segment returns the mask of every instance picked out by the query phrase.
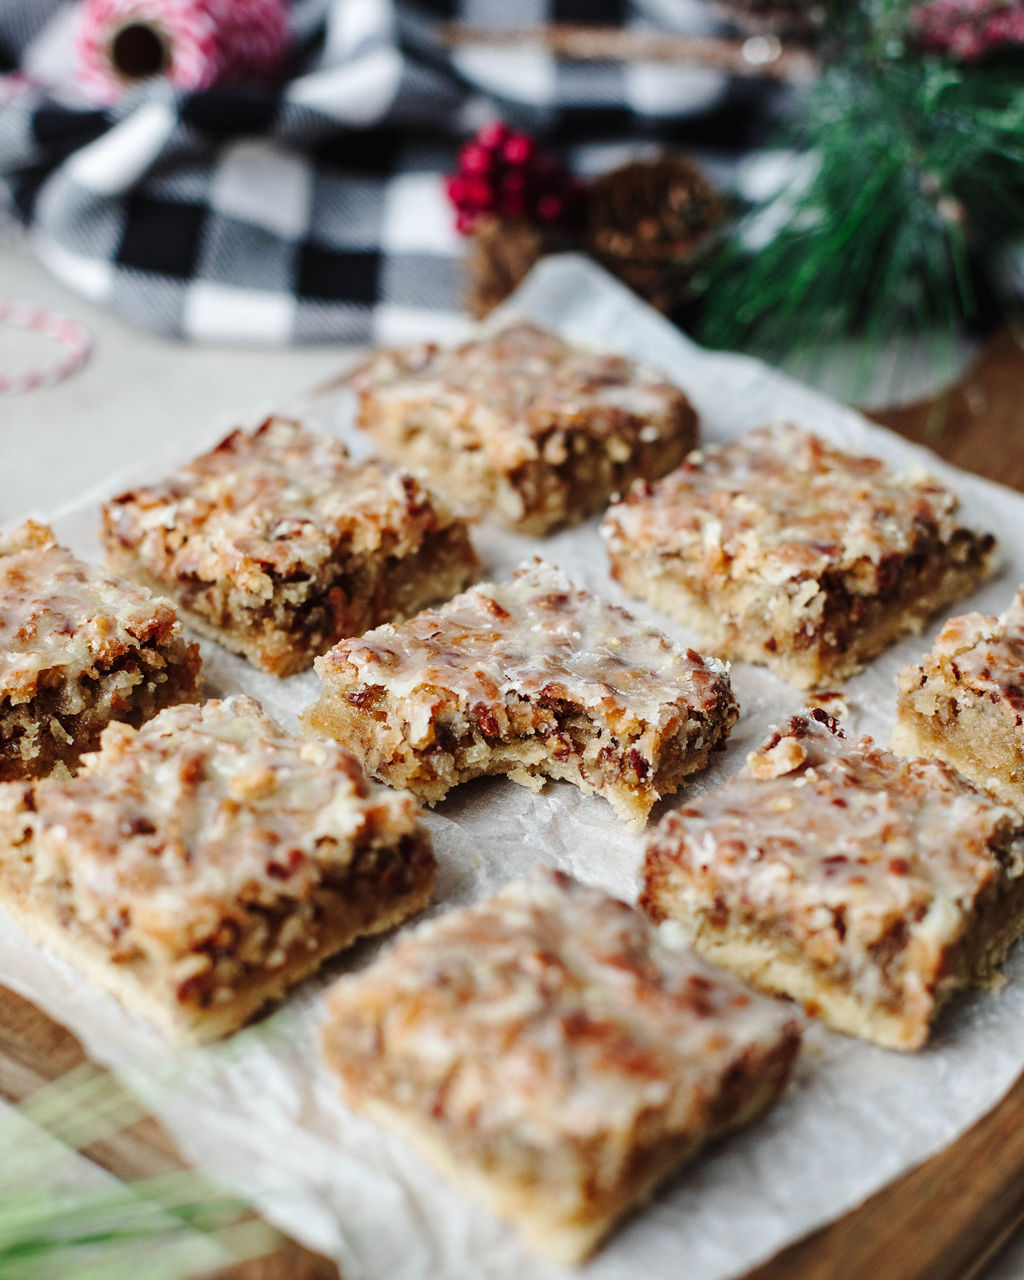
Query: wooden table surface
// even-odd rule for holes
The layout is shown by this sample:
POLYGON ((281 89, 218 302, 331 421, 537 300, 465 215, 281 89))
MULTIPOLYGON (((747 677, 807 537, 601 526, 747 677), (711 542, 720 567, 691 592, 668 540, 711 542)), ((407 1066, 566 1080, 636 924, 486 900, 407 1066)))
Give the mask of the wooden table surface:
MULTIPOLYGON (((962 1280, 977 1276, 1024 1221, 1024 1075, 999 1105, 959 1140, 834 1223, 801 1240, 749 1274, 746 1280, 962 1280)), ((933 449, 955 464, 1024 490, 1024 355, 1008 328, 989 342, 976 364, 951 393, 929 403, 872 415, 876 420, 933 449)), ((76 1039, 29 1003, 0 986, 0 1097, 15 1102, 83 1060, 76 1039)), ((86 1156, 123 1178, 146 1176, 182 1165, 171 1141, 153 1120, 143 1120, 120 1135, 86 1150, 86 1156)), ((219 1273, 224 1280, 337 1280, 334 1264, 288 1241, 275 1254, 219 1273)))

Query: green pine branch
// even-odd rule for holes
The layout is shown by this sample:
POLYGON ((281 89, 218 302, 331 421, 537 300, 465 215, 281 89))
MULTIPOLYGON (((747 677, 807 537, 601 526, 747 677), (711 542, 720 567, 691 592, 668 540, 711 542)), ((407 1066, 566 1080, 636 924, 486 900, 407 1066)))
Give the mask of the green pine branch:
POLYGON ((808 155, 804 177, 765 209, 754 210, 712 262, 700 283, 706 304, 702 337, 712 346, 750 348, 777 358, 819 343, 856 336, 875 348, 897 333, 943 330, 952 338, 961 322, 977 320, 999 291, 999 252, 1024 231, 1024 73, 996 66, 965 67, 914 52, 907 41, 909 7, 905 0, 879 0, 853 7, 831 32, 837 55, 802 101, 787 141, 808 155), (770 217, 773 231, 761 248, 753 245, 770 217))
POLYGON ((85 1064, 63 1078, 41 1088, 27 1102, 0 1115, 0 1275, 6 1280, 52 1280, 56 1276, 77 1280, 137 1280, 143 1271, 148 1280, 176 1280, 270 1251, 279 1239, 274 1231, 251 1215, 243 1203, 214 1189, 203 1177, 188 1169, 124 1184, 96 1171, 74 1168, 74 1151, 116 1133, 145 1113, 138 1101, 109 1074, 85 1064))

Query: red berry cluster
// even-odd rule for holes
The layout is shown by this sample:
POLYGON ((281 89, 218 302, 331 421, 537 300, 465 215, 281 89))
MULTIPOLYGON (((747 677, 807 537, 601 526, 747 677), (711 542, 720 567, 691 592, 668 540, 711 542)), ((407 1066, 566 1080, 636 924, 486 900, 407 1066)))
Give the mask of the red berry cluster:
POLYGON ((972 62, 1004 49, 1024 44, 1024 4, 1019 0, 933 0, 917 6, 912 15, 915 32, 919 42, 926 50, 948 54, 964 62, 972 62))
POLYGON ((472 234, 483 216, 494 215, 552 225, 567 225, 577 217, 581 206, 582 186, 555 158, 542 152, 533 138, 526 134, 513 132, 502 121, 485 125, 460 151, 458 172, 447 178, 447 194, 455 209, 457 230, 464 235, 472 234))

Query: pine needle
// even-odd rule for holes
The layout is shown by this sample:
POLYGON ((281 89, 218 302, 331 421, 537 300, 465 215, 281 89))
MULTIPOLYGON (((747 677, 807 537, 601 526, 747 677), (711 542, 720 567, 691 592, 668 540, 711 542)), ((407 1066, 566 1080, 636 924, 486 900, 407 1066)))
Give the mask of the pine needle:
POLYGON ((124 1184, 94 1166, 76 1164, 75 1149, 111 1136, 146 1113, 138 1100, 111 1075, 86 1063, 61 1078, 40 1088, 27 1102, 0 1115, 0 1275, 5 1280, 53 1280, 57 1276, 80 1280, 160 1280, 174 1280, 270 1251, 279 1240, 276 1232, 255 1218, 239 1199, 221 1193, 195 1171, 185 1169, 124 1184))
POLYGON ((873 0, 834 19, 834 59, 798 105, 787 142, 811 156, 811 169, 799 189, 780 193, 772 214, 784 213, 768 243, 755 250, 750 242, 765 209, 754 209, 701 281, 705 307, 702 337, 712 346, 749 348, 776 360, 823 343, 859 338, 867 363, 894 335, 932 334, 934 359, 947 360, 961 326, 984 322, 1001 293, 999 256, 1003 247, 1024 228, 1024 74, 992 65, 966 67, 915 51, 908 42, 911 5, 905 0, 873 0))

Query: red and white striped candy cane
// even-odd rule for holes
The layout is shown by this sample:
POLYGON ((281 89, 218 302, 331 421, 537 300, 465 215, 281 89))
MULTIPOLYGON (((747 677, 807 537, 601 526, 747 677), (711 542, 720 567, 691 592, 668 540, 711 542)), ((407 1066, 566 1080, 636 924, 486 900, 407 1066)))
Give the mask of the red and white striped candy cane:
POLYGON ((72 319, 21 300, 0 298, 0 323, 41 334, 61 344, 65 349, 64 355, 51 363, 15 373, 0 372, 0 394, 18 393, 55 384, 77 369, 87 358, 91 349, 91 339, 84 327, 72 319))

